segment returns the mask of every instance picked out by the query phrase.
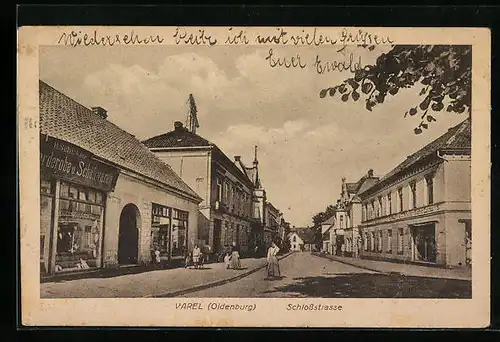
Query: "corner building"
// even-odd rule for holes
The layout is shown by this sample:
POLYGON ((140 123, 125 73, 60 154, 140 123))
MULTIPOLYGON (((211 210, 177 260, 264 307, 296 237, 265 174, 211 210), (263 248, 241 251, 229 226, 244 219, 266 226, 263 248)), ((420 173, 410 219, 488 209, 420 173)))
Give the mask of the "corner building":
POLYGON ((458 125, 449 129, 446 133, 410 156, 371 187, 358 195, 362 203, 362 220, 360 231, 363 245, 361 251, 362 257, 366 258, 451 267, 465 267, 471 265, 472 232, 471 203, 471 121, 467 119, 458 125))
POLYGON ((161 259, 168 262, 177 259, 183 259, 197 237, 198 204, 202 199, 167 165, 161 161, 134 137, 107 120, 107 112, 101 107, 87 108, 40 80, 39 84, 40 131, 40 273, 46 274, 124 265, 147 264, 151 262, 156 251, 160 251, 161 259))

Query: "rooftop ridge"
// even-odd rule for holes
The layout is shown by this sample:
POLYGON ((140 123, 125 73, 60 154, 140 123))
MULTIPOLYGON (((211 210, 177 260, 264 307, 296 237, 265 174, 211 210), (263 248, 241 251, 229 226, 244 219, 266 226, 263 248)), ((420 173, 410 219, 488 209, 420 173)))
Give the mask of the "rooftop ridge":
POLYGON ((58 90, 39 78, 40 124, 40 132, 58 139, 65 140, 90 152, 100 159, 107 160, 112 163, 163 184, 193 198, 201 199, 172 169, 170 165, 163 162, 133 135, 112 122, 97 115, 90 109, 74 99, 58 90), (109 147, 110 143, 106 139, 119 139, 120 148, 109 147), (89 141, 89 134, 101 140, 89 141), (50 115, 54 116, 58 122, 54 122, 50 119, 50 115), (107 136, 114 133, 114 137, 107 136))
POLYGON ((460 134, 464 133, 468 129, 470 129, 470 116, 456 125, 450 128, 444 133, 414 152, 405 159, 390 170, 387 174, 382 177, 373 185, 359 193, 360 194, 365 192, 375 187, 380 184, 382 184, 400 172, 410 167, 420 160, 427 157, 440 150, 450 149, 470 149, 470 138, 469 141, 469 147, 449 147, 446 145, 452 144, 456 142, 460 134))

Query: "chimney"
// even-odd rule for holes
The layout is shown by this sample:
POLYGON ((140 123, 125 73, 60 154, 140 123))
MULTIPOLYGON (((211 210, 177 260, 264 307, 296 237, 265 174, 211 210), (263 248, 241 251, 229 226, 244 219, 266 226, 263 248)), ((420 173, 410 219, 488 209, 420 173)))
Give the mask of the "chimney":
POLYGON ((241 156, 234 156, 234 158, 235 162, 239 162, 241 158, 241 156))
POLYGON ((371 178, 373 177, 373 169, 369 169, 367 173, 368 177, 371 178))
POLYGON ((183 123, 179 121, 175 121, 174 124, 174 130, 177 131, 181 131, 183 128, 183 123))
POLYGON ((107 112, 104 108, 97 106, 91 108, 93 113, 99 116, 104 119, 107 119, 107 112))

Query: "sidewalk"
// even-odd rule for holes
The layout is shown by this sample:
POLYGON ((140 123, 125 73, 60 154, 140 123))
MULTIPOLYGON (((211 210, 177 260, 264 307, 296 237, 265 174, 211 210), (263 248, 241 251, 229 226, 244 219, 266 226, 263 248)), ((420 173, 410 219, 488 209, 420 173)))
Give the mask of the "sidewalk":
POLYGON ((316 254, 316 256, 326 258, 354 266, 382 273, 395 273, 407 276, 426 277, 450 279, 468 280, 472 280, 472 273, 470 268, 459 268, 449 269, 411 264, 397 263, 383 261, 346 257, 327 255, 322 255, 316 254))
MULTIPOLYGON (((130 274, 107 278, 94 278, 90 274, 88 278, 74 280, 40 283, 40 298, 129 298, 152 297, 172 297, 237 280, 257 271, 266 266, 266 258, 253 259, 249 258, 241 260, 243 270, 226 269, 224 263, 205 264, 204 269, 189 269, 181 268, 158 270, 135 274, 130 274)), ((291 254, 287 254, 279 257, 281 259, 291 254)))

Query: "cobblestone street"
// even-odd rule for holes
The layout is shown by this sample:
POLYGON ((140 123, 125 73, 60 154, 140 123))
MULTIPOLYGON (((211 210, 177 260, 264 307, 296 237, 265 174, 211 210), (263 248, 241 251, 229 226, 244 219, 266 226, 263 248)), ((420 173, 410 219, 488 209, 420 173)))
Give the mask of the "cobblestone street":
MULTIPOLYGON (((434 278, 400 274, 383 273, 312 255, 306 252, 297 252, 280 260, 281 277, 275 280, 266 280, 265 259, 242 259, 243 270, 226 269, 223 263, 207 264, 202 270, 181 268, 149 271, 141 273, 107 277, 91 276, 82 279, 66 280, 42 283, 40 290, 41 298, 108 298, 173 297, 177 296, 186 297, 295 297, 342 298, 469 298, 471 294, 471 281, 462 279, 453 279, 443 276, 434 278)), ((412 265, 405 268, 412 271, 412 265)), ((393 264, 396 269, 400 266, 393 264)))
POLYGON ((285 297, 342 298, 471 298, 471 281, 463 280, 396 275, 387 274, 376 272, 315 256, 308 253, 295 253, 279 262, 283 278, 273 281, 264 280, 266 276, 265 269, 261 270, 235 282, 184 295, 184 297, 285 297))
POLYGON ((173 269, 157 270, 135 274, 130 274, 111 277, 102 277, 89 275, 89 277, 81 279, 42 283, 40 286, 40 294, 41 298, 76 298, 147 297, 165 295, 173 292, 177 292, 197 286, 209 284, 215 281, 233 278, 251 270, 265 265, 265 259, 242 259, 242 269, 238 270, 226 269, 224 263, 206 264, 203 269, 193 269, 177 268, 173 269))

